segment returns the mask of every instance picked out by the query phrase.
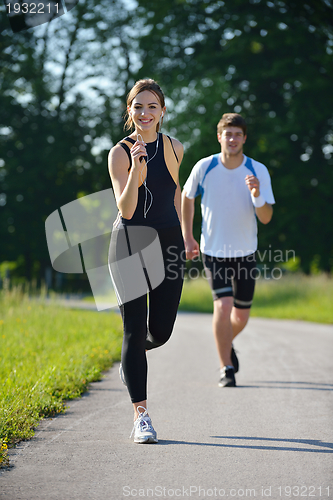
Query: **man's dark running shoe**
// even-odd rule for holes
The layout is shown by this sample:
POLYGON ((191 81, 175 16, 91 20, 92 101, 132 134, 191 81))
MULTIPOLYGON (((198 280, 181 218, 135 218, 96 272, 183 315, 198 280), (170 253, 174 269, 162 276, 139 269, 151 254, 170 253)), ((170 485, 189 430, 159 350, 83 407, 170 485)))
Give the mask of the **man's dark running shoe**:
POLYGON ((230 366, 222 368, 221 371, 221 377, 219 383, 219 387, 235 387, 236 383, 234 373, 234 368, 230 366))
POLYGON ((235 351, 233 346, 232 345, 231 354, 231 358, 232 364, 234 368, 234 373, 237 373, 239 370, 239 363, 238 358, 235 351))

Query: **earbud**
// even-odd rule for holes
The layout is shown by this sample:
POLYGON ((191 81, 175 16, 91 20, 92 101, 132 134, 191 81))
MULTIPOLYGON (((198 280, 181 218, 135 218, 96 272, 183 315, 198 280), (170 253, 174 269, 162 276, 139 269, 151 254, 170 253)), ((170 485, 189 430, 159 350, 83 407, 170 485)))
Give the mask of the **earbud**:
POLYGON ((165 116, 164 115, 164 112, 162 112, 161 117, 165 116))

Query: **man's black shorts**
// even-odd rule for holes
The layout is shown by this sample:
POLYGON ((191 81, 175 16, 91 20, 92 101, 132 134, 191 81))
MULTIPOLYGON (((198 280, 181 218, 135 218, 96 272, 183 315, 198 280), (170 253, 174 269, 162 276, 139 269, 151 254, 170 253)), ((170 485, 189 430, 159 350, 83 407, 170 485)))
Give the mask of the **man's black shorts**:
POLYGON ((203 260, 206 276, 210 284, 212 290, 213 300, 223 297, 234 296, 234 306, 243 309, 251 308, 254 293, 256 276, 257 276, 256 259, 255 253, 244 257, 226 258, 219 258, 203 254, 203 260))

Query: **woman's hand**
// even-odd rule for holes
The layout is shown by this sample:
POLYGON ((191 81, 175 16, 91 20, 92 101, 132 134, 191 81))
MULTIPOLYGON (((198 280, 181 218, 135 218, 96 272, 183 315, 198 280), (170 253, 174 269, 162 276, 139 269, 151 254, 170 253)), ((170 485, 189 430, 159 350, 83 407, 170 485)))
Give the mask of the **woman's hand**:
POLYGON ((131 149, 131 155, 132 165, 128 173, 128 156, 119 144, 112 148, 109 155, 109 170, 118 207, 121 214, 125 219, 131 219, 136 209, 138 198, 138 188, 144 180, 146 167, 146 161, 140 162, 140 158, 147 155, 144 141, 137 141, 131 149))
POLYGON ((146 146, 145 148, 146 144, 144 141, 136 141, 132 147, 130 153, 131 153, 132 161, 132 168, 135 170, 139 170, 141 173, 146 163, 147 155, 146 146))

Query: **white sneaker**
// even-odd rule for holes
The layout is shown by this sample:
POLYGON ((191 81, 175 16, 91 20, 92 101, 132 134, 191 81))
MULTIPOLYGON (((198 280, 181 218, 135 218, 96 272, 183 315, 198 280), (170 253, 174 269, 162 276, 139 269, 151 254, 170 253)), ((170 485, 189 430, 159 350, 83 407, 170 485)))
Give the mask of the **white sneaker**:
POLYGON ((134 426, 130 438, 131 438, 134 432, 134 442, 139 444, 158 443, 157 434, 152 425, 151 420, 147 413, 147 409, 141 406, 140 405, 137 409, 141 408, 145 411, 139 413, 138 417, 134 423, 134 426))

